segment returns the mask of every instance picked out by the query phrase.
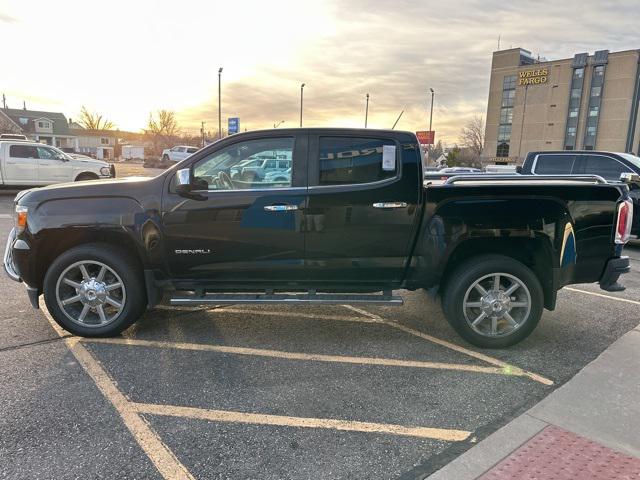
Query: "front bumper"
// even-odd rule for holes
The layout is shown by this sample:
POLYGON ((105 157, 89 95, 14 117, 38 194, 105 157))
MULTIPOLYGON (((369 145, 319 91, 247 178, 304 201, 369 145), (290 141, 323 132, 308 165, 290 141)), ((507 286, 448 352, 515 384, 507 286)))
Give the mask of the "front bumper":
POLYGON ((8 237, 5 249, 3 262, 5 271, 10 278, 15 281, 20 282, 22 281, 18 272, 13 262, 13 246, 16 239, 17 234, 14 227, 11 231, 8 237))
POLYGON ((628 256, 621 256, 619 257, 615 257, 608 260, 603 273, 600 279, 600 288, 606 291, 620 291, 626 288, 617 282, 620 276, 621 275, 630 272, 630 264, 628 256))
MULTIPOLYGON (((16 240, 17 234, 14 227, 10 233, 7 240, 3 261, 5 271, 11 279, 17 282, 22 282, 22 280, 18 270, 15 266, 13 256, 13 252, 14 248, 18 248, 21 250, 29 250, 28 244, 23 240, 16 240)), ((40 293, 38 289, 27 285, 26 287, 29 299, 32 306, 37 309, 39 308, 39 297, 40 293)))

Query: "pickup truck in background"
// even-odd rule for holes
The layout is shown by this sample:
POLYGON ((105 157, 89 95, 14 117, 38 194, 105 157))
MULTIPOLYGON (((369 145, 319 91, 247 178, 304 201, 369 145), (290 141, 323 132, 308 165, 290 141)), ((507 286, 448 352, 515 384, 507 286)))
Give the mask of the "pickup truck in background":
MULTIPOLYGON (((595 175, 600 176, 610 183, 622 183, 625 176, 640 175, 640 157, 631 154, 600 151, 548 151, 546 152, 529 152, 524 161, 520 173, 528 175, 595 175)), ((629 195, 634 204, 634 214, 631 234, 637 237, 640 236, 640 182, 628 182, 630 191, 629 195)))
POLYGON ((22 191, 16 198, 16 224, 7 241, 3 265, 12 279, 25 282, 31 303, 37 308, 40 294, 54 319, 65 329, 77 335, 92 337, 118 335, 165 296, 172 305, 268 303, 305 304, 363 304, 402 305, 402 298, 392 290, 425 288, 440 295, 446 319, 461 336, 478 347, 509 347, 527 337, 536 326, 544 309, 554 310, 558 290, 568 284, 598 282, 604 290, 620 288, 618 277, 629 270, 629 259, 621 254, 631 226, 632 207, 626 184, 609 184, 594 176, 556 177, 471 175, 450 178, 440 185, 423 186, 422 155, 416 136, 411 132, 365 129, 281 129, 236 134, 208 146, 155 178, 111 180, 22 191), (233 178, 230 172, 245 160, 268 155, 291 159, 291 174, 283 181, 233 178))
POLYGON ((180 162, 194 153, 198 151, 198 147, 186 146, 175 146, 171 148, 163 150, 162 155, 162 162, 180 162))
POLYGON ((88 158, 78 159, 71 156, 54 147, 35 142, 19 140, 0 140, 0 184, 10 186, 28 186, 49 185, 55 183, 102 179, 115 177, 115 167, 103 161, 88 158))

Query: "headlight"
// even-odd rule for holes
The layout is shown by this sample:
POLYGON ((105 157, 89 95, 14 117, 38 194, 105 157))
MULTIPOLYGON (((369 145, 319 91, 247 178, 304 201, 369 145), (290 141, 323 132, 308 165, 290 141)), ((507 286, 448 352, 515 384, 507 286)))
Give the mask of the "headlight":
POLYGON ((101 167, 100 171, 101 175, 108 176, 112 175, 111 174, 111 171, 109 167, 101 167))
POLYGON ((24 231, 27 225, 28 208, 25 206, 17 205, 15 209, 15 227, 18 234, 24 231))

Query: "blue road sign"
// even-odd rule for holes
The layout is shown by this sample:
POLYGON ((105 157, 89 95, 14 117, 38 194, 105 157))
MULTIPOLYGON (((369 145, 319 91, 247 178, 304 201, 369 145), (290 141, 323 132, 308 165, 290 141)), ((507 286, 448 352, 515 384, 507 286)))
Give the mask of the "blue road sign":
POLYGON ((228 133, 230 134, 234 134, 239 133, 240 129, 240 120, 237 116, 233 118, 228 118, 228 133))

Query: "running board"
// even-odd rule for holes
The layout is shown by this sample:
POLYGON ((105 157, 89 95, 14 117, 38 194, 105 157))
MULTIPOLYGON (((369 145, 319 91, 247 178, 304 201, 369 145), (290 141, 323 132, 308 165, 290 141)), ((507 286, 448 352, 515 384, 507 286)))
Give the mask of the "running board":
POLYGON ((335 294, 310 292, 305 294, 277 294, 273 293, 255 294, 215 293, 177 295, 170 298, 170 305, 177 306, 204 304, 214 304, 218 305, 229 304, 341 304, 360 304, 403 305, 402 297, 392 295, 392 291, 385 291, 380 294, 335 294))

